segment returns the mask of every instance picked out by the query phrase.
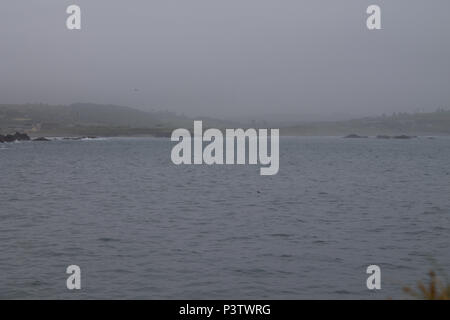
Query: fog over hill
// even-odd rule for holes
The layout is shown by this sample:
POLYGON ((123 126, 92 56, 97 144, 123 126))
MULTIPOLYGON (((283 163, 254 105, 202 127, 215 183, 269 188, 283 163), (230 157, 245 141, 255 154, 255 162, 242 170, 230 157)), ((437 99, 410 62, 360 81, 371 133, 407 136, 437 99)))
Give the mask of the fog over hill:
MULTIPOLYGON (((32 104, 18 105, 4 104, 0 106, 0 132, 7 133, 15 131, 21 131, 39 135, 84 135, 82 134, 108 136, 131 135, 168 135, 172 129, 180 127, 191 127, 193 119, 173 113, 161 111, 144 111, 124 106, 83 103, 76 103, 67 106, 63 105, 32 104)), ((230 122, 207 118, 196 118, 196 120, 204 120, 209 127, 225 128, 230 122)))
POLYGON ((140 135, 169 136, 174 128, 192 128, 194 120, 203 120, 204 127, 225 128, 281 128, 281 135, 345 135, 349 133, 355 133, 368 135, 389 134, 450 135, 450 112, 442 109, 429 113, 397 113, 375 117, 367 117, 350 120, 332 121, 306 121, 301 117, 291 116, 288 122, 280 121, 280 117, 267 118, 241 119, 232 121, 203 117, 189 117, 168 112, 149 112, 123 106, 82 103, 77 103, 68 106, 60 105, 31 104, 21 105, 0 105, 0 133, 7 134, 15 131, 26 132, 35 136, 72 136, 85 135, 108 136, 136 136, 140 135))
POLYGON ((2 1, 0 24, 0 41, 2 48, 0 59, 0 103, 22 104, 30 101, 67 105, 76 101, 136 106, 148 111, 155 107, 193 117, 200 115, 221 118, 250 118, 276 114, 293 115, 308 121, 341 120, 341 114, 357 117, 416 111, 420 108, 432 113, 437 107, 448 107, 450 100, 450 47, 449 24, 450 0, 382 0, 376 1, 382 11, 382 30, 370 31, 366 28, 367 7, 375 1, 363 0, 282 1, 268 0, 111 1, 103 0, 76 0, 82 11, 82 30, 70 31, 65 27, 67 1, 46 0, 42 1, 2 1))
POLYGON ((349 133, 355 133, 367 135, 378 135, 382 134, 395 135, 407 134, 410 135, 450 135, 450 110, 440 109, 434 112, 408 114, 410 113, 394 113, 391 115, 384 115, 376 117, 368 117, 343 121, 316 122, 302 123, 294 126, 290 126, 283 128, 282 133, 286 135, 345 135, 349 133))

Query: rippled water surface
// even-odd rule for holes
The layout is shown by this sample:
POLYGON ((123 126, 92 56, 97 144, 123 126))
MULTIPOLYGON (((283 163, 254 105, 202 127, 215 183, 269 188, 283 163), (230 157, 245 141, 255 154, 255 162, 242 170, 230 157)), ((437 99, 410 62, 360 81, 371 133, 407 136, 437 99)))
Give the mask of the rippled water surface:
POLYGON ((277 176, 259 176, 259 166, 174 166, 170 160, 171 143, 168 139, 138 138, 119 138, 106 140, 31 142, 0 145, 0 298, 236 298, 292 298, 403 298, 402 288, 424 278, 429 268, 450 270, 450 138, 402 140, 319 138, 282 138, 280 142, 280 170, 277 176), (75 292, 66 290, 66 267, 72 264, 80 265, 82 272, 82 290, 75 292), (366 289, 366 266, 376 264, 382 268, 382 290, 375 292, 366 289))

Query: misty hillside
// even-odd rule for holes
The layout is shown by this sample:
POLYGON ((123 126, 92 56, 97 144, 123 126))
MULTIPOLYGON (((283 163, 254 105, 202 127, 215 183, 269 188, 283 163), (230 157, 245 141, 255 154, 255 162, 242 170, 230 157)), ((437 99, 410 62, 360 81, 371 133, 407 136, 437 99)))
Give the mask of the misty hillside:
POLYGON ((110 105, 84 104, 79 103, 66 106, 57 106, 38 104, 16 105, 0 105, 0 124, 7 123, 9 124, 14 123, 20 124, 31 123, 35 124, 39 123, 48 125, 52 124, 62 126, 78 124, 77 125, 95 126, 98 125, 136 127, 148 127, 161 126, 170 121, 183 121, 183 118, 172 114, 155 113, 146 112, 127 107, 110 105))
MULTIPOLYGON (((175 128, 183 127, 188 128, 192 127, 193 119, 168 112, 147 112, 128 107, 113 105, 105 105, 82 103, 78 103, 67 106, 61 105, 30 104, 22 105, 0 105, 0 133, 8 133, 16 131, 27 132, 33 135, 99 135, 106 136, 129 135, 148 135, 167 136, 175 128)), ((196 118, 196 120, 204 120, 206 126, 221 128, 230 123, 210 118, 196 118)))
MULTIPOLYGON (((37 136, 78 136, 82 135, 115 136, 148 135, 161 136, 169 136, 174 128, 192 128, 194 118, 190 118, 167 112, 147 112, 127 107, 112 105, 84 104, 79 103, 66 106, 58 106, 39 104, 15 105, 0 105, 0 133, 6 134, 16 131, 25 132, 37 136)), ((352 133, 368 135, 389 134, 432 135, 450 135, 450 111, 439 110, 431 113, 395 113, 389 116, 371 117, 344 121, 300 122, 302 117, 298 117, 298 125, 281 127, 281 135, 345 135, 352 133)), ((236 123, 209 118, 196 117, 195 120, 204 120, 204 127, 225 128, 251 127, 270 128, 280 128, 278 121, 253 121, 249 123, 236 123)), ((295 123, 296 119, 292 117, 291 121, 295 123)))
POLYGON ((354 133, 367 135, 390 134, 396 135, 400 134, 419 135, 450 135, 450 111, 440 109, 435 112, 425 113, 416 113, 412 114, 406 113, 394 113, 390 116, 370 117, 345 121, 327 122, 317 122, 305 123, 294 126, 286 127, 281 132, 286 135, 345 135, 350 133, 354 133))

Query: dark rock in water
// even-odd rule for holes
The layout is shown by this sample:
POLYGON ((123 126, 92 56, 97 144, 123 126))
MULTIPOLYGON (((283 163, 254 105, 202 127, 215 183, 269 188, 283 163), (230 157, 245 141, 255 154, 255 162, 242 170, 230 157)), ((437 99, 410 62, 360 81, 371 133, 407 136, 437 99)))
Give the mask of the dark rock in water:
POLYGON ((33 139, 33 141, 52 141, 44 137, 40 137, 38 138, 33 139))
POLYGON ((27 134, 23 133, 16 132, 14 135, 15 139, 18 141, 29 141, 31 140, 29 136, 27 134))
POLYGON ((391 136, 385 135, 377 135, 377 137, 375 138, 380 139, 391 139, 391 136))
POLYGON ((7 134, 9 135, 4 136, 4 141, 7 142, 12 142, 16 141, 16 139, 14 135, 7 134))
POLYGON ((356 134, 350 134, 344 137, 345 138, 369 138, 366 136, 360 136, 356 134))
POLYGON ((0 143, 8 142, 21 141, 29 141, 30 139, 30 138, 27 134, 23 133, 16 132, 14 135, 9 134, 5 136, 1 135, 0 136, 0 143))
POLYGON ((63 140, 80 140, 83 138, 79 137, 64 137, 63 140))
POLYGON ((397 139, 407 139, 416 138, 415 136, 399 135, 400 136, 395 136, 392 138, 397 139))

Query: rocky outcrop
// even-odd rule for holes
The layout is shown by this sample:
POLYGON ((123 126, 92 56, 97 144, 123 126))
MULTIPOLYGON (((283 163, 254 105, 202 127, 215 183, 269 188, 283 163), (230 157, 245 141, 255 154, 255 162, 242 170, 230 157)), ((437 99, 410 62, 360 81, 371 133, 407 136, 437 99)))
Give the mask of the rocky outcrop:
MULTIPOLYGON (((41 142, 51 141, 53 140, 45 137, 38 137, 32 140, 28 134, 24 133, 15 132, 14 134, 0 135, 0 143, 8 143, 18 141, 34 141, 41 142)), ((67 137, 62 139, 65 140, 78 140, 91 139, 95 139, 98 137, 92 136, 82 136, 80 137, 67 137)))
POLYGON ((416 136, 398 135, 400 136, 395 136, 392 138, 397 139, 409 139, 416 138, 416 136))
POLYGON ((51 141, 51 140, 44 137, 39 137, 34 139, 31 141, 36 141, 40 142, 38 141, 44 142, 51 141))
POLYGON ((31 140, 29 136, 25 133, 21 133, 17 132, 14 134, 14 138, 15 137, 17 141, 29 141, 31 140))
POLYGON ((27 134, 23 133, 16 132, 16 133, 12 135, 10 134, 4 135, 0 135, 0 143, 10 142, 21 141, 29 141, 31 140, 29 136, 27 134))
POLYGON ((7 142, 12 142, 16 141, 15 136, 11 135, 7 134, 9 135, 4 136, 4 141, 7 142))
POLYGON ((350 134, 344 137, 345 138, 369 138, 366 136, 362 136, 355 134, 350 134))
MULTIPOLYGON (((32 139, 27 135, 29 134, 16 132, 14 134, 0 135, 0 143, 8 143, 18 141, 35 141, 40 142, 52 141, 51 139, 44 137, 40 137, 33 139, 32 139)), ((82 136, 80 137, 67 137, 62 139, 65 140, 78 140, 91 139, 95 139, 98 137, 92 136, 82 136)))

